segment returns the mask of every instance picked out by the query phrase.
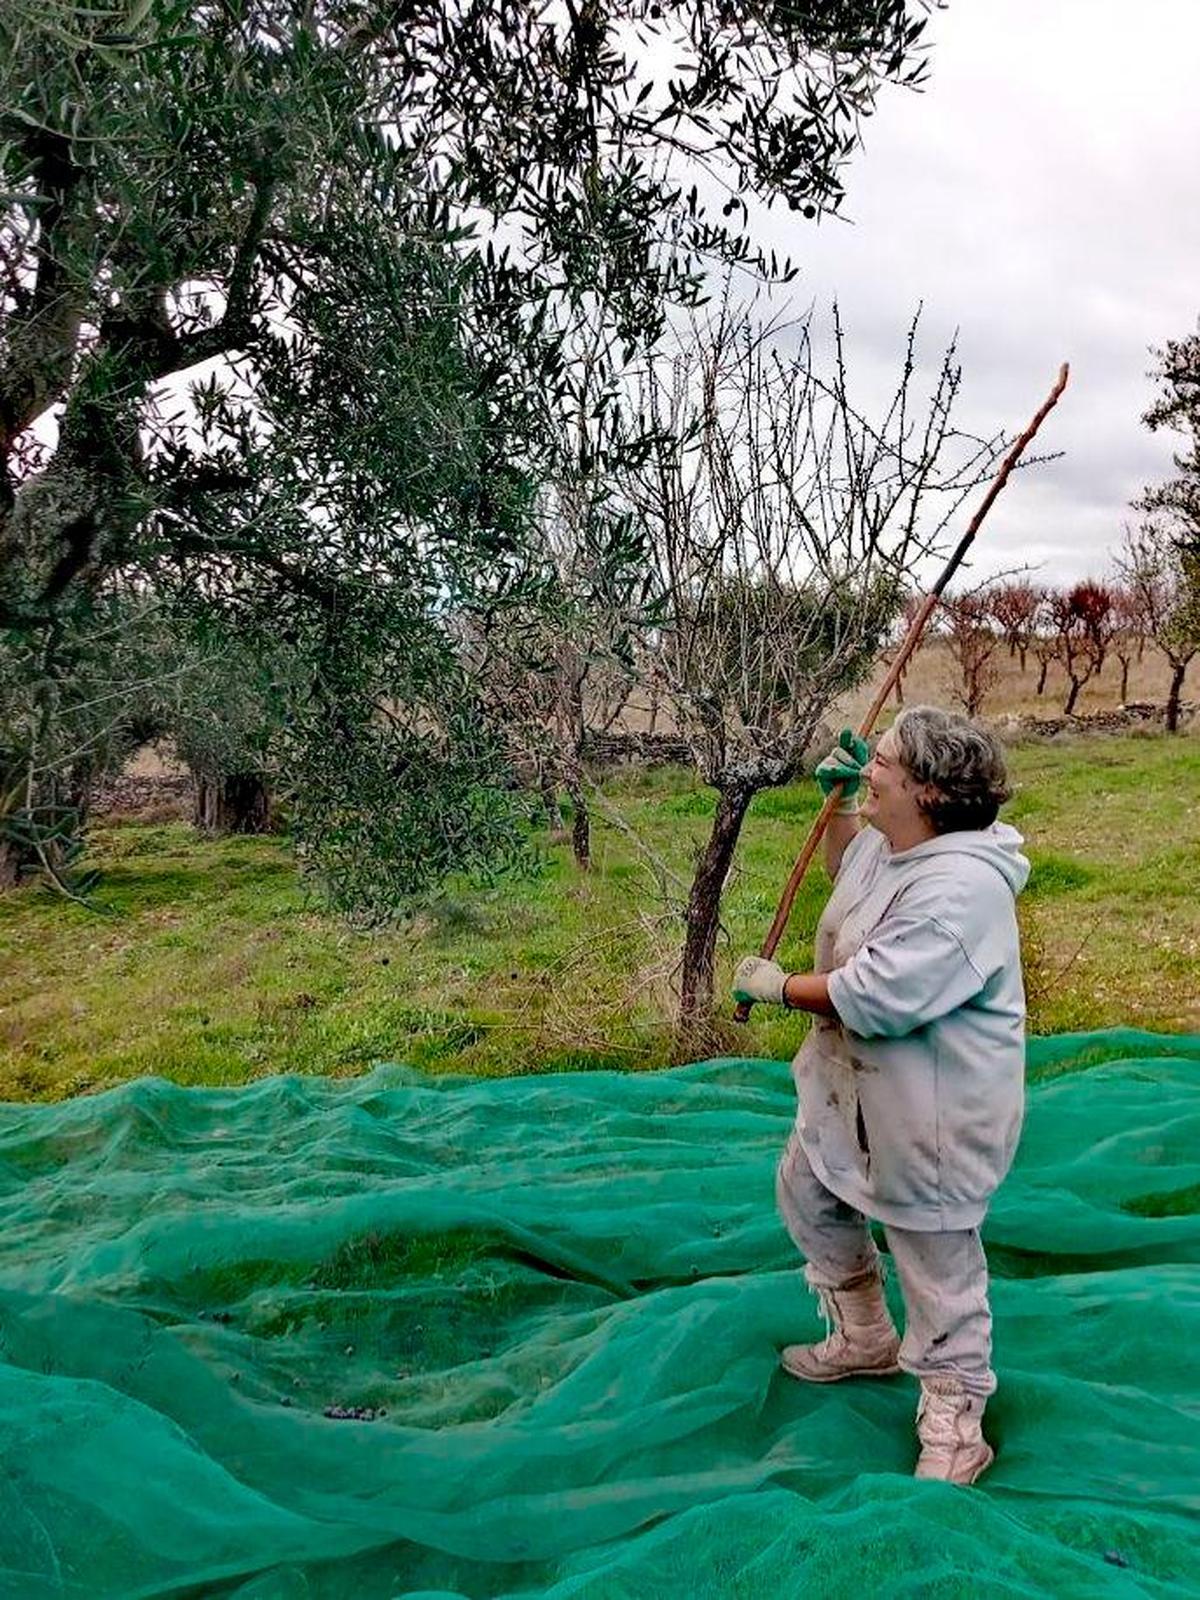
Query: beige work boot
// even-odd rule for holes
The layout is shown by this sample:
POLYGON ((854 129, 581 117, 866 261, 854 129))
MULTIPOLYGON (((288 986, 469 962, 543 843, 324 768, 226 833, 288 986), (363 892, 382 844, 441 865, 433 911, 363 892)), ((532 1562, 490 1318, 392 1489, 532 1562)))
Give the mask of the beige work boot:
POLYGON ((856 1375, 877 1376, 896 1374, 900 1369, 897 1360, 900 1341, 883 1296, 881 1279, 877 1271, 870 1271, 836 1289, 814 1285, 831 1330, 825 1339, 813 1345, 787 1345, 780 1354, 781 1365, 792 1377, 811 1382, 832 1382, 856 1375))
POLYGON ((981 1434, 986 1398, 967 1393, 958 1379, 950 1377, 928 1377, 921 1380, 922 1391, 917 1413, 917 1432, 921 1449, 915 1472, 917 1478, 939 1480, 961 1485, 971 1485, 994 1461, 994 1453, 981 1434))

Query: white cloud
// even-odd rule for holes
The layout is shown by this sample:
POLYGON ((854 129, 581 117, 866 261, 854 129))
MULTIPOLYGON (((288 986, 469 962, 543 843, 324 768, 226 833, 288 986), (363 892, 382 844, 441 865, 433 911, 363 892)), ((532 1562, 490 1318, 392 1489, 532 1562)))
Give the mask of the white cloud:
POLYGON ((925 94, 886 94, 848 174, 847 222, 802 223, 779 211, 757 219, 767 240, 802 265, 792 299, 825 308, 835 296, 841 304, 852 362, 870 387, 893 374, 905 327, 917 302, 925 302, 925 350, 931 361, 957 328, 964 375, 961 421, 983 431, 1019 428, 1040 402, 1064 358, 1072 362, 1072 381, 1038 446, 1065 452, 1064 459, 1020 475, 996 505, 978 549, 977 572, 1037 558, 1047 579, 1071 579, 1106 568, 1135 494, 1170 471, 1172 439, 1149 434, 1139 419, 1153 396, 1150 347, 1194 330, 1200 306, 1200 206, 1196 205, 1195 158, 1200 146, 1200 6, 1193 0, 1146 0, 1136 9, 1112 0, 959 0, 931 20, 931 78, 925 94))

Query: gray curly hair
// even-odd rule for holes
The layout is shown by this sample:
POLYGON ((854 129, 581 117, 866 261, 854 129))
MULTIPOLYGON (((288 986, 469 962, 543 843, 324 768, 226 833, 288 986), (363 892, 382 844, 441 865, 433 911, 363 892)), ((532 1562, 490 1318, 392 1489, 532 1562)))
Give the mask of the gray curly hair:
POLYGON ((898 757, 905 771, 919 784, 931 786, 934 795, 917 803, 937 833, 985 828, 995 821, 1000 806, 1011 797, 1003 748, 994 734, 962 715, 931 706, 915 706, 901 711, 893 725, 898 757))

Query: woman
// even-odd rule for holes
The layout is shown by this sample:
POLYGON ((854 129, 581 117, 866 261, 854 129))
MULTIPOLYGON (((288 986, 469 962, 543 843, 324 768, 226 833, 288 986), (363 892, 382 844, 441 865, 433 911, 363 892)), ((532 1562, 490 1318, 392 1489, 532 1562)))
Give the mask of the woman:
POLYGON ((830 1323, 829 1336, 817 1345, 787 1347, 780 1358, 789 1374, 814 1383, 907 1370, 920 1379, 918 1476, 971 1484, 994 1459, 980 1427, 987 1398, 994 1390, 986 1263, 978 1231, 990 1198, 1012 1161, 1023 1115, 1024 1007, 1015 901, 1030 872, 1015 830, 995 820, 1009 794, 1002 748, 991 734, 963 717, 927 706, 903 711, 867 763, 867 746, 848 731, 816 772, 825 792, 843 782, 842 798, 825 838, 825 859, 835 886, 816 933, 816 973, 787 974, 773 962, 747 957, 734 974, 734 996, 809 1010, 816 1019, 794 1063, 800 1112, 778 1170, 776 1197, 830 1323), (905 1301, 906 1330, 900 1341, 883 1297, 880 1262, 866 1219, 882 1223, 905 1301))

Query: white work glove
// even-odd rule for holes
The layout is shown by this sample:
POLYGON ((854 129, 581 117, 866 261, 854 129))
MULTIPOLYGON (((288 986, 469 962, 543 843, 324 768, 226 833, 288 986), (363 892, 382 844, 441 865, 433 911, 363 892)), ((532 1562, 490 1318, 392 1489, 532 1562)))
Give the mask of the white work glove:
POLYGON ((789 974, 775 962, 754 956, 747 956, 741 960, 734 972, 732 990, 734 1000, 739 1003, 759 1002, 785 1006, 784 987, 789 974))

